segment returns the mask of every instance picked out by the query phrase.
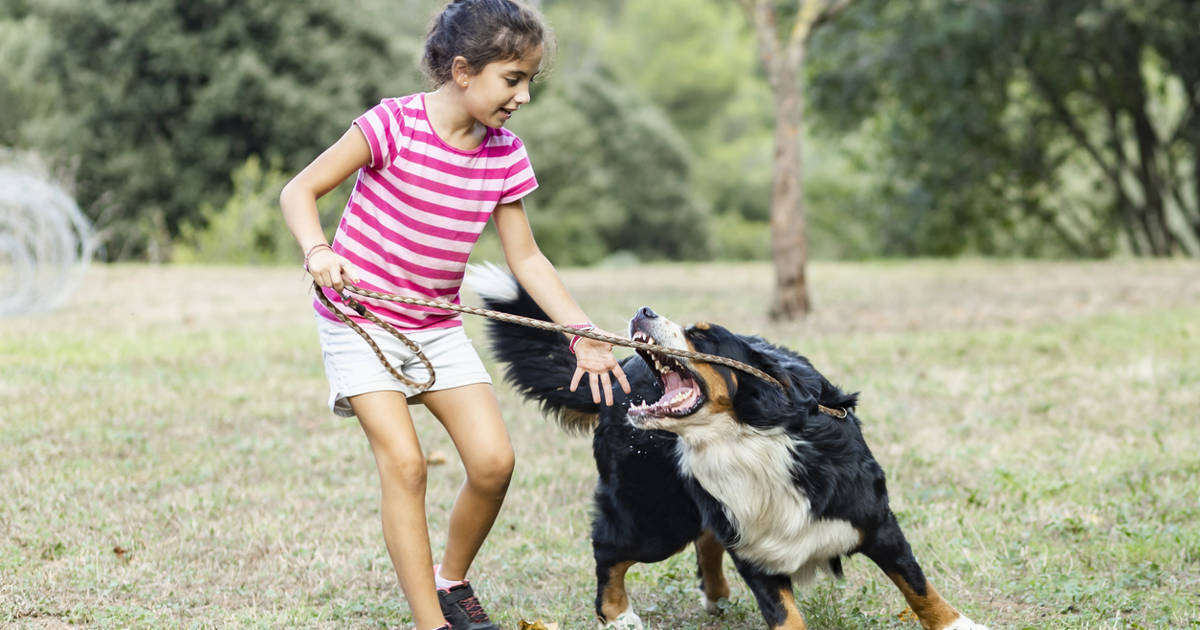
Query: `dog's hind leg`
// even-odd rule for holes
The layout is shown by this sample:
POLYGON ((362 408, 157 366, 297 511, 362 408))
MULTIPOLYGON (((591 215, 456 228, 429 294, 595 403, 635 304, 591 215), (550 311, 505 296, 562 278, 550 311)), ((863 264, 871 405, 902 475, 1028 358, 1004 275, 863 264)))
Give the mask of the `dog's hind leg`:
POLYGON ((633 609, 625 587, 625 574, 636 562, 632 561, 602 562, 597 559, 596 570, 597 580, 596 611, 602 628, 618 630, 641 630, 643 626, 640 619, 633 609))
POLYGON ((879 566, 900 590, 910 607, 926 630, 988 630, 985 626, 974 623, 949 604, 926 579, 916 559, 893 514, 889 513, 887 522, 875 532, 873 538, 860 550, 879 566))
POLYGON ((720 614, 719 601, 728 598, 730 594, 730 587, 723 570, 724 547, 709 530, 705 530, 694 542, 698 565, 698 576, 700 580, 700 587, 704 595, 703 604, 706 611, 711 614, 720 614))

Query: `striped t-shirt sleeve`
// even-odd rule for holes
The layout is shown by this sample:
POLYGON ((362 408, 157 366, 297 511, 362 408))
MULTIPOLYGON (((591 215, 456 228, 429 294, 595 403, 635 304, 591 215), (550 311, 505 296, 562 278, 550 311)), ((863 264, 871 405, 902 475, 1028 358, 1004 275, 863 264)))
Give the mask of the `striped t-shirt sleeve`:
POLYGON ((502 204, 512 203, 524 197, 539 186, 525 148, 520 139, 513 136, 513 155, 515 159, 506 176, 502 190, 502 196, 497 203, 502 204))
POLYGON ((358 126, 366 138, 371 152, 371 159, 369 166, 374 169, 385 168, 391 161, 396 152, 395 138, 399 137, 403 128, 402 116, 395 99, 386 99, 354 120, 354 124, 358 126))

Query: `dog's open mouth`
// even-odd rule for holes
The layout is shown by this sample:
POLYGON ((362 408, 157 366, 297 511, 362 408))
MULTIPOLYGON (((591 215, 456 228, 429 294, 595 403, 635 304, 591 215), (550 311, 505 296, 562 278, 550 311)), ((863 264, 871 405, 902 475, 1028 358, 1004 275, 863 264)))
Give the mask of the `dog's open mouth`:
MULTIPOLYGON (((629 416, 680 417, 687 416, 700 408, 705 401, 705 395, 699 383, 690 370, 674 357, 641 349, 637 349, 638 354, 657 374, 663 387, 664 395, 657 401, 652 403, 646 402, 631 406, 628 411, 629 416)), ((656 345, 656 340, 645 332, 637 331, 632 336, 632 340, 656 345)))

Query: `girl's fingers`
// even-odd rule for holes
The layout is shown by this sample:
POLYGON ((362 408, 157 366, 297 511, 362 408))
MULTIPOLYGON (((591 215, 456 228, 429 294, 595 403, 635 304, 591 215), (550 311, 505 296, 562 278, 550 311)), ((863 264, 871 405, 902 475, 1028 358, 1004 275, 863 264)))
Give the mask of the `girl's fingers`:
POLYGON ((628 394, 631 393, 631 387, 624 372, 619 364, 617 364, 612 368, 612 372, 615 376, 624 393, 628 394))
MULTIPOLYGON (((599 404, 601 401, 601 397, 599 389, 597 373, 593 372, 589 372, 589 384, 592 395, 592 399, 594 403, 599 404)), ((609 392, 609 396, 611 396, 611 392, 609 392)))
POLYGON ((581 367, 577 367, 575 371, 569 386, 569 391, 574 392, 576 391, 580 382, 581 378, 586 371, 581 367))

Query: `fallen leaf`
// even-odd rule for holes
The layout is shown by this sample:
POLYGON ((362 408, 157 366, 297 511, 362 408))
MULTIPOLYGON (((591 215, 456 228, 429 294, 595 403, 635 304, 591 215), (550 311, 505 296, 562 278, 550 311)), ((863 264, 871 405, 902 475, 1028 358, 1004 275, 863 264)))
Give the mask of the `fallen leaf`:
POLYGON ((907 607, 902 611, 898 614, 898 618, 902 621, 911 622, 919 622, 919 618, 911 608, 912 607, 907 607))
POLYGON ((558 630, 560 626, 556 623, 546 623, 539 619, 536 621, 531 623, 522 619, 519 623, 519 630, 558 630))

